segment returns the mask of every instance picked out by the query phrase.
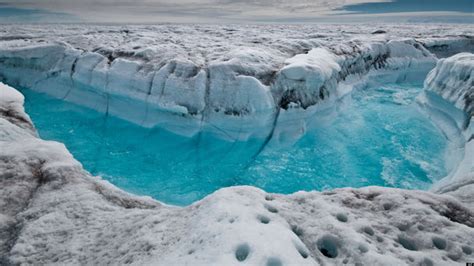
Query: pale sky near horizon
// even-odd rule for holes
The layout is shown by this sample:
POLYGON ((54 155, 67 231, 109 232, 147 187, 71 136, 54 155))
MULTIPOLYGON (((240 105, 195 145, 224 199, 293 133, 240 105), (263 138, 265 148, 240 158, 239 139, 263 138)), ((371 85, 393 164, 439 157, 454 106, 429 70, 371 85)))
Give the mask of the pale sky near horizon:
POLYGON ((0 23, 21 22, 87 22, 138 23, 175 22, 190 23, 211 23, 226 22, 230 23, 279 22, 283 23, 302 22, 363 22, 370 21, 393 22, 457 22, 474 23, 474 0, 292 0, 144 0, 0 0, 0 23))

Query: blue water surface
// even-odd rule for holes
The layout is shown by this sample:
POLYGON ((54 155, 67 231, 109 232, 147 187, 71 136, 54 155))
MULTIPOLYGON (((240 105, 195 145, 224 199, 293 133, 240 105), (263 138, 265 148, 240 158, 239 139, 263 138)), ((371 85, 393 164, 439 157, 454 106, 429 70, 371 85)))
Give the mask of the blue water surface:
POLYGON ((391 13, 414 12, 446 12, 450 11, 455 12, 470 13, 474 12, 474 3, 470 0, 458 0, 454 1, 444 0, 394 0, 387 2, 387 1, 360 3, 346 5, 338 9, 348 11, 359 13, 370 13, 374 14, 383 13, 391 13))
POLYGON ((186 205, 198 200, 220 188, 237 185, 251 185, 259 187, 269 192, 290 193, 301 190, 324 190, 341 187, 357 187, 373 185, 414 189, 426 189, 435 181, 446 175, 444 160, 446 141, 442 134, 419 109, 415 101, 421 86, 392 84, 355 91, 338 104, 337 113, 329 118, 317 113, 310 121, 312 125, 305 135, 292 145, 268 145, 262 152, 258 152, 264 140, 260 139, 233 142, 214 138, 210 135, 204 134, 191 138, 176 135, 159 128, 147 129, 116 118, 26 89, 22 90, 26 99, 25 106, 42 138, 63 142, 74 156, 94 175, 99 175, 124 190, 141 195, 147 195, 169 204, 186 205))

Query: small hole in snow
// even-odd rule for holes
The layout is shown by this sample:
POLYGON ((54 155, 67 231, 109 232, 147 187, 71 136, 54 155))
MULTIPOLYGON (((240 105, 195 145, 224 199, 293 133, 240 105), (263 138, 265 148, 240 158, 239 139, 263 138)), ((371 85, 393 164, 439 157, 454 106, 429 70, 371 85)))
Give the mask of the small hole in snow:
POLYGON ((362 228, 363 232, 371 236, 375 235, 374 234, 374 231, 371 227, 367 226, 366 226, 362 228))
POLYGON ((274 207, 270 205, 265 205, 265 207, 269 212, 274 213, 278 213, 278 210, 274 207))
POLYGON ((442 238, 436 236, 432 238, 433 245, 438 249, 441 249, 442 250, 446 248, 447 244, 446 240, 442 238))
POLYGON ((401 231, 407 231, 410 227, 410 225, 406 223, 401 224, 397 225, 397 228, 401 231))
POLYGON ((348 220, 348 219, 347 215, 346 215, 342 213, 338 213, 336 216, 337 220, 341 222, 347 222, 348 220))
POLYGON ((250 252, 250 248, 248 244, 244 243, 245 244, 240 244, 237 248, 235 252, 235 256, 238 261, 244 261, 248 256, 250 252))
POLYGON ((268 224, 270 222, 270 218, 267 217, 263 215, 260 215, 256 218, 258 218, 260 222, 264 224, 268 224))
POLYGON ((297 250, 302 257, 306 259, 306 257, 307 259, 309 255, 307 249, 302 246, 299 244, 295 244, 295 246, 297 250))
POLYGON ((408 250, 417 251, 418 249, 414 240, 409 238, 405 236, 399 235, 398 240, 398 241, 404 248, 408 250))
POLYGON ((468 255, 472 254, 472 248, 468 246, 462 246, 462 249, 464 253, 468 255))
POLYGON ((266 266, 282 266, 282 263, 280 259, 274 257, 270 257, 267 261, 266 266))
POLYGON ((458 261, 462 256, 462 253, 458 252, 460 253, 452 253, 447 255, 448 257, 449 258, 454 261, 458 261))
POLYGON ((384 203, 383 206, 384 210, 388 211, 389 210, 393 207, 392 203, 384 203))
POLYGON ((361 244, 358 248, 361 253, 365 253, 368 252, 368 247, 366 245, 361 244))
POLYGON ((274 200, 274 197, 271 195, 266 195, 265 198, 265 200, 270 201, 274 200))
POLYGON ((291 228, 294 233, 298 236, 302 236, 304 232, 303 233, 303 229, 296 225, 292 225, 291 228))
POLYGON ((424 258, 420 263, 419 265, 422 266, 432 266, 434 265, 433 261, 427 258, 424 258))
POLYGON ((338 251, 339 239, 332 235, 326 235, 322 237, 317 241, 317 247, 321 253, 325 256, 330 258, 334 258, 338 256, 338 251))

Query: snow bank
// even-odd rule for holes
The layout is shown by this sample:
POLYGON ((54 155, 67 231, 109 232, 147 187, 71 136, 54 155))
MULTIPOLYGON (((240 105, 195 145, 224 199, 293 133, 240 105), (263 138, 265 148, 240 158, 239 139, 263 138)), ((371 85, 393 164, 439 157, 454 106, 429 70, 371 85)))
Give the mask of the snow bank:
POLYGON ((306 54, 299 54, 285 61, 287 65, 280 70, 276 83, 275 88, 279 95, 279 106, 287 110, 290 104, 292 108, 299 107, 306 108, 332 96, 332 92, 337 84, 338 73, 341 71, 341 66, 338 64, 336 55, 323 48, 314 48, 306 54))
POLYGON ((0 113, 5 121, 0 121, 1 123, 6 125, 7 121, 14 123, 23 129, 27 129, 29 134, 36 135, 36 131, 32 125, 32 123, 28 115, 24 111, 23 105, 24 101, 23 95, 13 88, 0 82, 0 113))

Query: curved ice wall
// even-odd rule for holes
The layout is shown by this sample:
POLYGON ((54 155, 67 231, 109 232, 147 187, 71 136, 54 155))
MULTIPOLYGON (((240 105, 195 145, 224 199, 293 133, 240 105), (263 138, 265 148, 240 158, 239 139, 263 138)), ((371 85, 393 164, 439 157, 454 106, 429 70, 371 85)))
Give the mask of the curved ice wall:
POLYGON ((474 188, 474 88, 474 54, 468 53, 460 53, 451 57, 439 60, 436 67, 429 73, 425 81, 424 88, 424 94, 420 95, 419 101, 428 111, 428 113, 434 121, 443 131, 451 142, 453 153, 448 155, 447 163, 457 164, 453 169, 455 170, 447 177, 436 184, 433 189, 444 192, 454 191, 463 186, 468 194, 468 188, 474 188), (462 157, 456 156, 458 153, 462 157))
MULTIPOLYGON (((472 39, 465 37, 443 37, 441 46, 436 46, 437 41, 432 39, 419 40, 369 36, 363 41, 358 39, 338 41, 322 37, 311 41, 290 43, 287 39, 278 41, 267 37, 268 44, 258 45, 245 44, 233 46, 228 44, 216 52, 200 47, 183 54, 169 47, 170 40, 151 47, 145 47, 149 39, 144 32, 139 38, 92 40, 86 35, 62 38, 56 42, 49 40, 41 42, 36 39, 25 43, 15 39, 2 42, 0 53, 0 77, 9 84, 33 89, 149 127, 160 126, 184 135, 194 135, 201 131, 212 131, 225 138, 245 139, 251 136, 267 138, 273 134, 280 115, 292 117, 291 113, 300 110, 323 108, 344 95, 351 86, 347 86, 367 74, 374 73, 383 79, 392 81, 411 80, 421 81, 427 72, 435 65, 437 58, 430 50, 436 52, 462 47, 468 50, 474 46, 472 39), (111 42, 111 48, 102 42, 111 42)), ((128 30, 102 34, 118 38, 130 35, 128 30)), ((214 33, 225 34, 231 30, 218 28, 214 33)), ((185 33, 193 36, 198 35, 199 30, 185 33)), ((210 41, 203 39, 192 40, 197 43, 210 41)), ((177 40, 185 45, 187 40, 177 40)))

